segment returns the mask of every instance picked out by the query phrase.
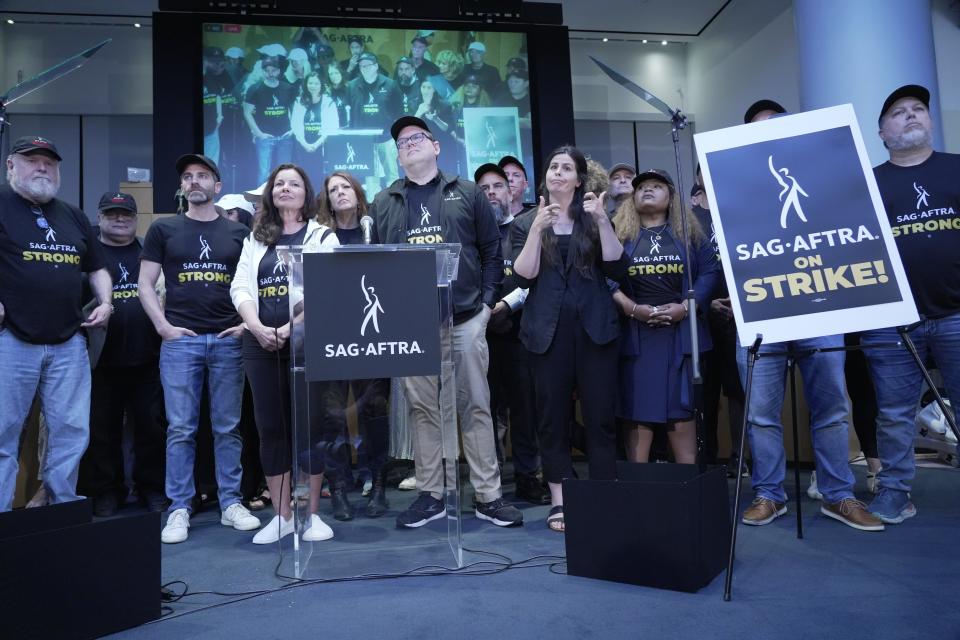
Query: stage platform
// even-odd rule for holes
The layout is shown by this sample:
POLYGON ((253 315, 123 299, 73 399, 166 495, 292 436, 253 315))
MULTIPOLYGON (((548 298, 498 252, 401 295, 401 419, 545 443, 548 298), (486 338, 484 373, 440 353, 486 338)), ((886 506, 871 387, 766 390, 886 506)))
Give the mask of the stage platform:
MULTIPOLYGON (((517 568, 486 576, 442 576, 309 584, 254 597, 199 594, 171 604, 171 612, 162 620, 111 637, 128 639, 208 638, 213 639, 315 637, 325 638, 550 638, 840 638, 851 639, 960 638, 960 611, 951 604, 958 582, 957 544, 960 539, 960 471, 943 468, 919 468, 913 494, 919 516, 880 533, 858 532, 819 514, 819 504, 803 496, 805 540, 796 539, 794 511, 765 527, 740 527, 732 603, 722 601, 723 573, 698 594, 685 594, 562 575, 564 564, 548 566, 550 559, 532 560, 533 568, 517 568)), ((195 516, 187 543, 163 546, 162 574, 164 582, 183 580, 192 592, 250 593, 290 586, 292 581, 276 577, 277 547, 251 545, 251 535, 222 527, 215 509, 195 516)), ((440 520, 418 530, 395 530, 393 516, 415 498, 413 492, 390 491, 391 512, 376 521, 361 516, 347 523, 330 522, 335 532, 329 551, 314 553, 317 575, 348 575, 350 564, 362 558, 362 572, 371 570, 363 547, 387 548, 404 543, 412 565, 452 564, 452 555, 445 548, 446 525, 440 520)), ((521 504, 526 522, 523 528, 501 529, 464 513, 464 547, 503 554, 516 562, 540 555, 563 556, 563 536, 546 529, 547 508, 521 504)), ((854 466, 859 496, 864 499, 864 466, 854 466)), ((498 560, 486 554, 466 552, 465 563, 498 560)), ((387 552, 384 571, 396 560, 387 552)), ((258 512, 265 522, 270 510, 258 512)), ((352 502, 363 504, 358 492, 352 502)))

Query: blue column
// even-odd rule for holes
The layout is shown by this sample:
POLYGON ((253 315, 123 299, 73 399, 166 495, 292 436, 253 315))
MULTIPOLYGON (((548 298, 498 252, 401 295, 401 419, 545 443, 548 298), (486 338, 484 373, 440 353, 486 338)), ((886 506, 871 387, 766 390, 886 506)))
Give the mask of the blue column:
POLYGON ((801 107, 804 111, 847 103, 854 105, 871 160, 877 165, 889 158, 877 134, 879 112, 886 97, 895 89, 906 84, 920 84, 931 91, 930 109, 934 128, 934 148, 943 150, 943 140, 939 103, 939 93, 931 17, 930 0, 793 0, 799 55, 801 107))

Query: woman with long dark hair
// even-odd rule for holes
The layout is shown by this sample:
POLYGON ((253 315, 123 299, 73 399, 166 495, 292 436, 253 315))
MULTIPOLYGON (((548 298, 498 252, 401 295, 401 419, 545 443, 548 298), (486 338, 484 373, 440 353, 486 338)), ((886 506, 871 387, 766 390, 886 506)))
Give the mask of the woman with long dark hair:
POLYGON ((321 74, 317 72, 310 72, 301 84, 301 91, 291 110, 291 124, 293 133, 297 143, 295 154, 299 164, 305 168, 308 173, 318 176, 323 174, 323 145, 328 134, 340 127, 337 107, 328 93, 321 74))
POLYGON ((520 339, 531 354, 538 413, 542 464, 551 495, 552 507, 546 523, 553 531, 564 532, 562 479, 573 476, 569 431, 572 415, 572 395, 577 390, 586 429, 590 479, 606 480, 615 479, 615 394, 610 392, 616 385, 619 321, 606 278, 621 279, 626 271, 624 251, 604 210, 604 195, 586 194, 587 162, 582 152, 569 145, 554 150, 546 161, 538 211, 519 217, 510 235, 515 256, 513 267, 519 286, 529 288, 521 322, 520 339))
POLYGON ((327 81, 328 79, 327 90, 331 99, 336 107, 338 115, 339 127, 344 128, 350 127, 349 98, 349 93, 346 80, 342 71, 337 62, 332 62, 326 67, 327 81))
MULTIPOLYGON (((289 383, 291 323, 286 269, 275 248, 281 245, 303 245, 305 252, 337 244, 336 234, 316 221, 316 201, 313 188, 304 168, 291 164, 281 164, 271 172, 263 191, 262 210, 255 220, 253 231, 245 241, 231 287, 231 298, 246 326, 242 341, 244 369, 253 394, 255 419, 260 438, 261 460, 276 515, 253 539, 254 544, 268 544, 294 532, 294 523, 291 510, 292 424, 291 397, 289 383)), ((325 540, 333 536, 332 530, 317 516, 323 473, 310 477, 310 499, 311 519, 302 539, 309 541, 325 540)), ((322 462, 318 461, 312 468, 320 470, 322 462)))
MULTIPOLYGON (((714 248, 693 215, 687 216, 685 231, 673 182, 667 171, 652 169, 638 175, 632 180, 633 195, 620 205, 613 220, 617 236, 623 243, 629 261, 628 276, 613 297, 623 315, 619 379, 620 383, 617 416, 623 421, 628 459, 633 462, 647 462, 655 428, 665 428, 676 462, 692 464, 697 457, 690 357, 691 349, 688 310, 684 294, 687 289, 685 233, 689 234, 690 246, 689 264, 698 308, 706 312, 719 277, 718 264, 714 248)), ((710 333, 701 314, 696 319, 701 352, 710 350, 710 333)))
MULTIPOLYGON (((328 400, 335 408, 334 415, 343 416, 343 423, 338 429, 345 433, 347 428, 345 419, 349 405, 349 391, 353 391, 354 406, 357 416, 362 448, 373 479, 373 484, 365 511, 368 517, 381 517, 388 508, 385 492, 385 476, 389 436, 388 416, 390 391, 390 379, 340 380, 331 384, 328 400)), ((333 229, 341 245, 363 244, 363 235, 359 220, 368 212, 368 203, 360 184, 354 176, 345 172, 333 172, 324 180, 323 187, 318 197, 319 221, 333 229)), ((349 465, 349 449, 345 446, 334 450, 339 459, 335 472, 327 471, 334 516, 337 520, 352 520, 352 510, 347 497, 345 472, 349 465)))

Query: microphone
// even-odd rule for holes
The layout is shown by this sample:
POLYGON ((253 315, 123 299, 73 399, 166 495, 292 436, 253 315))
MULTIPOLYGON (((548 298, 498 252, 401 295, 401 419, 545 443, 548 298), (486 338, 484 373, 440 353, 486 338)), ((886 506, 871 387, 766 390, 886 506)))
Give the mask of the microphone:
POLYGON ((372 229, 374 221, 369 215, 364 215, 359 222, 362 229, 363 239, 363 243, 367 245, 372 244, 372 229))

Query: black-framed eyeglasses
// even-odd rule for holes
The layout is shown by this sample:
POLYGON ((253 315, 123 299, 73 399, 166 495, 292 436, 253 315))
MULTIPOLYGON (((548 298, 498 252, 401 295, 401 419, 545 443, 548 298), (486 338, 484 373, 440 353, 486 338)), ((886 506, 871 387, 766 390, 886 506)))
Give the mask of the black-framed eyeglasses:
POLYGON ((397 139, 396 144, 398 149, 402 149, 420 144, 425 139, 433 141, 433 138, 427 133, 421 131, 410 136, 397 139))
POLYGON ((36 223, 39 228, 43 230, 47 230, 50 229, 50 225, 48 221, 45 217, 43 210, 38 205, 32 205, 30 208, 31 212, 36 216, 36 223))

